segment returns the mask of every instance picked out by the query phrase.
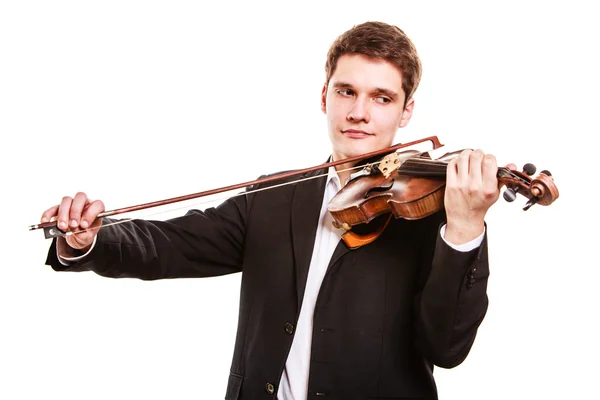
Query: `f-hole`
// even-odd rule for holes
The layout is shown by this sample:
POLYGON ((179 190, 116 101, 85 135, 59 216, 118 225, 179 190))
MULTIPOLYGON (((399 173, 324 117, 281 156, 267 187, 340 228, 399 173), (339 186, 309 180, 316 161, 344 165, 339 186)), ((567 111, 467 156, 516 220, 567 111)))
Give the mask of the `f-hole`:
POLYGON ((374 187, 365 193, 364 197, 365 199, 375 194, 388 191, 392 188, 394 184, 394 179, 390 180, 387 186, 384 186, 374 187))

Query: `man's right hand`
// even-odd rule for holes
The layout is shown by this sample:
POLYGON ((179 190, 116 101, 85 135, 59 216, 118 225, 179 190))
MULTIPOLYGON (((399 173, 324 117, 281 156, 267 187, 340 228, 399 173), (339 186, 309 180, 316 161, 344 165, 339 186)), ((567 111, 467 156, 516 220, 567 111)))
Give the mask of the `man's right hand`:
MULTIPOLYGON (((90 248, 99 229, 102 222, 102 218, 97 218, 98 214, 104 211, 105 207, 101 200, 90 201, 85 193, 79 192, 73 198, 66 196, 63 198, 61 203, 50 208, 43 213, 41 219, 42 223, 55 220, 59 229, 63 231, 82 231, 72 235, 65 236, 66 242, 70 248, 85 252, 90 248)), ((62 253, 59 247, 59 254, 62 253)))

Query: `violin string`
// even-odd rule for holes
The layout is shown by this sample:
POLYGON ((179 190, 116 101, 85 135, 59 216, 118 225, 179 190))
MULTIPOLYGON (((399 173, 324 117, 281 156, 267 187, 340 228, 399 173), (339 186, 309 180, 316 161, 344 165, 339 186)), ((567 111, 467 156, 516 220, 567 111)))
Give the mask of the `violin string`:
POLYGON ((410 173, 415 174, 429 174, 433 173, 436 174, 445 175, 447 168, 448 162, 428 159, 420 157, 422 158, 411 158, 405 161, 400 168, 400 170, 408 174, 410 173))
MULTIPOLYGON (((422 158, 416 158, 412 159, 408 159, 402 166, 411 172, 421 172, 423 173, 439 171, 439 172, 445 172, 445 168, 447 168, 449 161, 442 160, 442 161, 437 160, 433 160, 422 158), (439 169, 429 170, 425 169, 423 170, 419 170, 415 168, 410 168, 414 166, 436 167, 440 167, 439 169)), ((514 173, 513 171, 506 167, 498 167, 498 172, 508 176, 510 178, 516 179, 525 184, 528 184, 528 182, 520 176, 514 173)))

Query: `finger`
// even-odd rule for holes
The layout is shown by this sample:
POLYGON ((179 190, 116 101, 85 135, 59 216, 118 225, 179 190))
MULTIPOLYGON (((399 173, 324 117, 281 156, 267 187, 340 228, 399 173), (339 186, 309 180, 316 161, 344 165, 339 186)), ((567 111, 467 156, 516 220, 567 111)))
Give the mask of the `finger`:
POLYGON ((446 185, 449 187, 454 187, 456 186, 458 177, 457 176, 457 158, 452 158, 448 163, 446 174, 446 185))
POLYGON ((70 209, 72 202, 72 197, 65 196, 62 200, 58 210, 58 215, 57 217, 58 223, 57 225, 59 229, 63 230, 63 231, 67 229, 70 209))
POLYGON ((69 214, 70 221, 69 224, 72 229, 77 228, 80 224, 81 217, 83 212, 84 208, 88 202, 88 199, 86 194, 82 192, 78 192, 75 196, 72 202, 69 214))
POLYGON ((472 150, 468 149, 460 153, 457 160, 457 178, 459 185, 463 187, 467 185, 469 172, 469 160, 472 150))
POLYGON ((84 212, 82 216, 81 223, 82 228, 86 229, 88 226, 97 227, 101 224, 101 218, 97 219, 98 214, 106 210, 103 202, 99 200, 96 200, 90 203, 89 203, 84 212))
POLYGON ((43 212, 41 219, 41 223, 49 222, 52 218, 56 216, 60 205, 56 205, 43 212))
POLYGON ((498 170, 496 158, 492 154, 488 154, 484 156, 482 164, 483 179, 484 189, 487 194, 495 194, 498 190, 498 183, 497 176, 498 170))
POLYGON ((508 170, 513 170, 513 171, 517 169, 517 168, 516 164, 512 163, 510 163, 508 164, 504 167, 510 169, 508 170))
POLYGON ((479 190, 482 185, 482 161, 485 155, 483 151, 478 149, 470 153, 469 162, 469 182, 470 188, 472 192, 479 190))

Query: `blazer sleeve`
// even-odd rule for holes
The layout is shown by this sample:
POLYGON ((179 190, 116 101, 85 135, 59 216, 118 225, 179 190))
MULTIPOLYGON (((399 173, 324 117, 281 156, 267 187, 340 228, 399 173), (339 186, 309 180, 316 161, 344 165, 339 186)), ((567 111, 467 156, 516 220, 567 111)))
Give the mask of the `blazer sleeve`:
POLYGON ((445 216, 439 215, 428 220, 429 226, 424 226, 422 242, 427 244, 423 248, 420 281, 421 290, 416 298, 417 325, 416 338, 417 346, 426 358, 439 367, 452 368, 462 363, 467 356, 474 342, 478 329, 484 318, 488 307, 487 284, 489 273, 487 235, 487 229, 480 246, 468 252, 460 252, 447 245, 440 235, 440 230, 445 216))
POLYGON ((121 278, 126 277, 147 280, 217 276, 241 271, 247 218, 252 195, 243 194, 229 199, 217 207, 203 211, 193 210, 181 217, 163 221, 141 220, 133 220, 117 224, 110 224, 116 220, 104 218, 102 227, 98 232, 96 244, 88 256, 67 267, 59 262, 56 251, 56 238, 51 244, 46 262, 56 271, 92 271, 104 277, 121 278))

